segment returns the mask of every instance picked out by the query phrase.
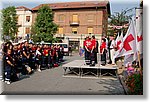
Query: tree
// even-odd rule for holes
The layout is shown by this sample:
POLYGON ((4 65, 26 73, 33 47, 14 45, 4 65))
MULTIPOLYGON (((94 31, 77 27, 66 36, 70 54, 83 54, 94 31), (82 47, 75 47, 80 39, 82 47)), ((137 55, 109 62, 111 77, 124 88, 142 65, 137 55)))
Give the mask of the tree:
MULTIPOLYGON (((128 24, 129 22, 129 18, 130 20, 131 16, 134 16, 128 13, 134 9, 132 8, 130 9, 123 10, 120 12, 115 12, 113 15, 112 14, 108 23, 110 24, 108 25, 115 26, 123 26, 128 24)), ((128 28, 123 28, 121 29, 109 29, 108 33, 111 33, 109 34, 114 33, 112 34, 119 32, 121 33, 121 30, 125 33, 127 29, 128 28)))
POLYGON ((5 41, 10 40, 14 40, 15 37, 18 31, 17 22, 17 17, 16 10, 14 6, 9 6, 11 7, 8 7, 2 10, 2 20, 3 24, 2 22, 3 33, 2 37, 4 40, 5 41))
POLYGON ((54 15, 52 11, 49 6, 45 5, 46 6, 41 7, 38 12, 37 15, 36 21, 35 22, 33 26, 32 27, 31 31, 33 39, 35 42, 40 41, 48 42, 52 42, 53 40, 53 36, 56 32, 58 27, 53 21, 54 15))

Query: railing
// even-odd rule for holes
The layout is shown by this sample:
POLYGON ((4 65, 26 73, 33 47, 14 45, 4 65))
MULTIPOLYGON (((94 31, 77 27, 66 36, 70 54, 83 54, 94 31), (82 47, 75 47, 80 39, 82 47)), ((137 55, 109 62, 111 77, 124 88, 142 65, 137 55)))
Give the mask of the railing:
POLYGON ((78 21, 69 21, 71 27, 72 26, 79 26, 80 22, 78 21))

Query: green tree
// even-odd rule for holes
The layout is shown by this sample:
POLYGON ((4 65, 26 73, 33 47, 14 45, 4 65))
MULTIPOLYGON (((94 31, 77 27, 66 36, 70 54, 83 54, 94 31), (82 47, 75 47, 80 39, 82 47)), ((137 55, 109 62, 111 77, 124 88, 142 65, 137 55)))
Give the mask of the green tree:
MULTIPOLYGON (((134 9, 132 8, 130 9, 123 10, 120 12, 116 12, 112 15, 111 15, 108 23, 110 24, 108 25, 115 26, 121 26, 125 25, 129 23, 129 20, 133 15, 129 13, 134 9)), ((125 33, 127 29, 128 28, 123 28, 121 29, 109 29, 108 32, 111 36, 113 32, 114 33, 120 32, 121 34, 121 30, 125 33)))
POLYGON ((15 37, 18 31, 17 22, 17 17, 16 10, 14 6, 9 6, 11 7, 8 7, 2 10, 2 23, 3 21, 2 25, 3 31, 2 37, 4 40, 5 41, 10 40, 14 40, 15 37))
POLYGON ((32 31, 31 29, 32 35, 32 37, 35 42, 40 41, 48 42, 52 42, 53 40, 53 36, 56 32, 58 27, 53 21, 54 15, 52 11, 49 6, 45 5, 46 6, 41 7, 38 11, 36 20, 33 26, 32 27, 32 31))

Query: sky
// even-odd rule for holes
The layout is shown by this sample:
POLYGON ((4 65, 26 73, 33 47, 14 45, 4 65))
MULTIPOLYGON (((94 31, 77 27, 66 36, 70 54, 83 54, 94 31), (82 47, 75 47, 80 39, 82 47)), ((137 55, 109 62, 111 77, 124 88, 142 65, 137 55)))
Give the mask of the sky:
MULTIPOLYGON (((30 8, 32 8, 39 5, 39 4, 48 3, 64 2, 80 1, 98 1, 96 0, 1 0, 0 3, 0 9, 10 6, 24 6, 30 8)), ((124 9, 136 7, 139 7, 140 1, 141 0, 108 0, 110 1, 111 13, 112 14, 114 14, 114 12, 119 12, 123 10, 124 9)))

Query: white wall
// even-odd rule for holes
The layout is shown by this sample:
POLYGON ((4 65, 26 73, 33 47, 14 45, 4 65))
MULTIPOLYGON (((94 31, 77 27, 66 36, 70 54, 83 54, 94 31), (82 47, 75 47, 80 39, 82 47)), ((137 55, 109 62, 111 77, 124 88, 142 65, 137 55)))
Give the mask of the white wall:
POLYGON ((16 9, 18 17, 18 24, 22 26, 19 26, 18 31, 18 36, 20 36, 24 38, 25 38, 26 34, 26 27, 30 27, 31 30, 32 20, 32 12, 30 11, 26 11, 23 9, 16 9), (30 16, 30 22, 27 22, 26 20, 26 16, 30 16))

